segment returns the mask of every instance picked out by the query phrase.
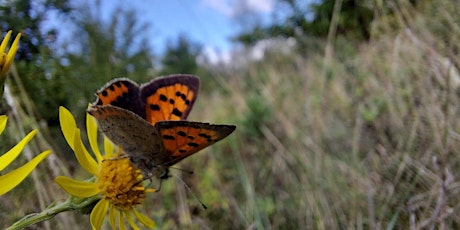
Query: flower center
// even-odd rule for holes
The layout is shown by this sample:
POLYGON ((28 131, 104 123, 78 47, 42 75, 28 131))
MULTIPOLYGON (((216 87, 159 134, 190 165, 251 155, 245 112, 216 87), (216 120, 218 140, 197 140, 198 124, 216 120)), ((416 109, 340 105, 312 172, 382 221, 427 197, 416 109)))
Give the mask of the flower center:
POLYGON ((141 204, 145 198, 147 190, 140 181, 142 178, 142 173, 133 166, 128 158, 107 158, 102 161, 100 174, 99 175, 98 186, 104 194, 106 199, 110 201, 115 206, 123 210, 130 210, 136 205, 141 204))

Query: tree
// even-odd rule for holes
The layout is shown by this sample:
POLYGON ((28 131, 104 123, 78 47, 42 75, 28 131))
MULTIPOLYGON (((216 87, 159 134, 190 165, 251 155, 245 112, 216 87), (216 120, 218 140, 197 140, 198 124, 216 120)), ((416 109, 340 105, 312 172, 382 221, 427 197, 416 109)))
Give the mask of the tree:
POLYGON ((199 67, 197 63, 197 58, 201 51, 201 45, 194 43, 188 39, 185 35, 180 35, 175 42, 168 44, 167 49, 161 61, 161 75, 173 74, 178 73, 183 73, 196 74, 199 67))
POLYGON ((19 0, 15 1, 3 1, 0 7, 0 22, 1 32, 12 30, 14 34, 20 32, 24 35, 21 38, 18 52, 16 56, 16 64, 19 74, 20 79, 16 79, 11 86, 13 93, 22 88, 28 93, 34 104, 37 110, 33 110, 37 118, 53 119, 49 110, 50 107, 65 103, 66 99, 61 97, 55 90, 61 88, 61 82, 57 81, 50 81, 50 71, 48 67, 52 66, 54 56, 51 51, 51 45, 58 34, 53 28, 45 29, 42 26, 49 14, 53 12, 57 15, 68 14, 71 10, 68 1, 46 0, 39 5, 30 0, 19 0))
MULTIPOLYGON (((334 9, 334 4, 337 0, 326 0, 308 5, 304 1, 292 0, 279 0, 278 3, 287 6, 288 11, 288 15, 282 19, 267 26, 256 25, 253 29, 242 33, 233 38, 235 41, 240 42, 246 45, 253 45, 259 40, 277 37, 293 37, 302 45, 303 41, 310 36, 325 38, 328 34, 330 23, 334 9)), ((338 21, 337 34, 360 40, 369 38, 370 32, 370 24, 373 18, 373 13, 372 8, 363 1, 349 0, 343 0, 338 21)))

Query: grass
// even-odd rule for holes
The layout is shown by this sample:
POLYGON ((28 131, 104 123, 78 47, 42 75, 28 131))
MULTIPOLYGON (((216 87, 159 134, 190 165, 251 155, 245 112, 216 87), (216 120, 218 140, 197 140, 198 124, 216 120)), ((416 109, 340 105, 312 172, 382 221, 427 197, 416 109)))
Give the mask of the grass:
MULTIPOLYGON (((253 63, 245 68, 229 71, 215 70, 215 80, 220 86, 211 91, 201 93, 189 119, 217 123, 235 124, 239 127, 229 138, 186 160, 177 167, 195 170, 193 175, 183 174, 183 179, 209 208, 204 211, 180 182, 173 178, 165 182, 160 193, 149 196, 144 209, 162 229, 188 228, 203 229, 451 229, 460 228, 460 169, 460 128, 458 123, 460 78, 458 71, 460 60, 455 52, 458 48, 460 31, 451 29, 459 26, 453 12, 455 1, 445 1, 436 9, 443 13, 435 18, 436 12, 414 12, 402 5, 392 22, 376 21, 374 39, 353 49, 337 40, 334 57, 325 60, 323 53, 315 51, 306 55, 269 55, 266 60, 253 63)), ((13 191, 0 199, 4 211, 18 207, 24 197, 13 191)), ((69 223, 89 223, 88 217, 74 214, 61 214, 59 218, 52 220, 50 225, 69 223)), ((44 189, 54 197, 65 197, 56 186, 51 184, 44 189)), ((35 208, 26 206, 27 210, 17 209, 14 215, 5 217, 9 222, 35 208)), ((28 191, 24 184, 18 191, 28 191)), ((56 158, 63 157, 57 151, 56 158)))

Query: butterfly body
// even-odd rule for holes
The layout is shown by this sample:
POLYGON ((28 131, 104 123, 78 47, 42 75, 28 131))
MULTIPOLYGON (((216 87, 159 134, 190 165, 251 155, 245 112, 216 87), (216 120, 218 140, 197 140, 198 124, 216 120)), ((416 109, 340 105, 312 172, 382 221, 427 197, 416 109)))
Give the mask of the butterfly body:
POLYGON ((204 148, 228 136, 235 130, 236 126, 232 125, 220 125, 198 122, 185 121, 195 100, 199 86, 198 78, 188 75, 175 75, 175 76, 156 79, 139 87, 132 81, 125 79, 118 79, 110 83, 97 92, 98 98, 86 112, 96 118, 100 130, 115 144, 120 147, 138 169, 140 169, 146 178, 156 177, 161 178, 167 177, 169 167, 204 148))

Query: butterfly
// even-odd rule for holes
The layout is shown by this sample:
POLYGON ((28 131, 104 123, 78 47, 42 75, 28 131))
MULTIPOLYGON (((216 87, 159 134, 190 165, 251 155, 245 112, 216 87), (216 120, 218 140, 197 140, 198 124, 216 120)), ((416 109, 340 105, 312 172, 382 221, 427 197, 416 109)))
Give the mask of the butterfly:
POLYGON ((228 136, 237 128, 233 125, 223 125, 185 121, 196 99, 199 86, 199 78, 189 75, 174 75, 156 79, 139 87, 133 82, 127 79, 116 79, 108 84, 96 93, 98 98, 87 111, 91 115, 96 118, 99 128, 111 141, 122 149, 129 157, 132 162, 143 174, 145 178, 157 177, 162 179, 168 177, 169 167, 204 148, 213 144, 228 136))

